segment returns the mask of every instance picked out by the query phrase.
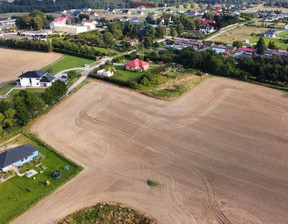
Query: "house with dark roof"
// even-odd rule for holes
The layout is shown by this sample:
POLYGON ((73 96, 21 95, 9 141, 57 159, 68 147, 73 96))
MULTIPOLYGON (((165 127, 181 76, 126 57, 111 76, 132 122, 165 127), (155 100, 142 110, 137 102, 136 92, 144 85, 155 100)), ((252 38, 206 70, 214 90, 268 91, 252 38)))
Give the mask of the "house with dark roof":
POLYGON ((149 63, 141 60, 140 59, 136 59, 134 60, 133 60, 125 64, 125 66, 126 70, 135 71, 144 71, 149 69, 149 63))
POLYGON ((74 17, 79 17, 80 14, 84 14, 80 11, 74 11, 71 16, 74 17))
POLYGON ((268 37, 272 38, 277 36, 277 34, 275 30, 269 30, 264 33, 264 37, 268 37))
POLYGON ((127 14, 127 15, 131 14, 131 11, 129 10, 124 10, 123 9, 122 14, 127 14))
POLYGON ((226 45, 225 47, 225 51, 230 54, 234 54, 236 51, 237 49, 238 48, 230 45, 226 45))
POLYGON ((21 146, 5 151, 0 154, 0 170, 4 172, 6 172, 16 167, 22 166, 24 164, 28 162, 30 162, 34 159, 39 156, 39 149, 34 146, 30 144, 26 144, 28 145, 21 146))
POLYGON ((18 77, 19 79, 19 84, 23 87, 47 87, 51 86, 53 81, 55 81, 55 78, 53 77, 47 76, 47 72, 41 71, 29 71, 25 73, 24 73, 18 77))

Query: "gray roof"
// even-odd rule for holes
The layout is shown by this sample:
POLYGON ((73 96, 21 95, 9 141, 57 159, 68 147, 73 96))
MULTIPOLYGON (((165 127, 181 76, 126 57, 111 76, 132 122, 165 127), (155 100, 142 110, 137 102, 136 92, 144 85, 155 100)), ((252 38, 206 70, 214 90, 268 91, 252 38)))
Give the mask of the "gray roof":
POLYGON ((12 149, 8 151, 2 152, 0 155, 0 167, 4 168, 27 157, 31 156, 35 151, 38 151, 38 149, 32 145, 31 144, 27 144, 27 145, 17 147, 12 149))
POLYGON ((55 78, 56 77, 47 76, 45 76, 41 78, 40 82, 52 82, 55 78))
POLYGON ((29 71, 25 73, 23 73, 23 74, 18 77, 20 78, 40 78, 46 74, 48 72, 40 71, 29 71))

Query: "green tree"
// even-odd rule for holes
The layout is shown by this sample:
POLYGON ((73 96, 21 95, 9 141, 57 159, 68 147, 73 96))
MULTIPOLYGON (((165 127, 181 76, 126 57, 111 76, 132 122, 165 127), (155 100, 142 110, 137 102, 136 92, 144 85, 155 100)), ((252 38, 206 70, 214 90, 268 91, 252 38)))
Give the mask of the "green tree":
POLYGON ((159 25, 158 25, 155 30, 156 30, 156 37, 159 38, 163 38, 165 33, 165 30, 163 26, 159 25))
POLYGON ((78 71, 73 70, 72 71, 68 71, 67 74, 70 79, 72 79, 76 78, 78 73, 76 72, 78 71))
POLYGON ((141 81, 141 84, 147 87, 149 87, 151 85, 149 81, 146 77, 143 77, 141 81))
POLYGON ((244 45, 245 44, 241 41, 234 41, 232 44, 233 46, 239 48, 239 47, 243 47, 244 45))
POLYGON ((176 27, 177 32, 180 37, 183 32, 184 30, 184 28, 182 24, 178 24, 176 27))
POLYGON ((103 36, 103 39, 107 47, 111 47, 114 46, 114 40, 113 35, 109 32, 105 32, 103 36))
POLYGON ((32 26, 34 30, 40 30, 42 28, 43 24, 42 18, 39 16, 35 16, 34 18, 33 16, 32 22, 32 26))
POLYGON ((34 10, 30 12, 32 13, 29 14, 29 16, 34 17, 39 16, 43 18, 44 17, 45 17, 44 13, 42 11, 38 10, 34 10))
POLYGON ((199 7, 200 9, 204 9, 205 7, 202 2, 201 4, 200 2, 199 7))
POLYGON ((173 39, 175 38, 173 37, 175 37, 177 32, 175 28, 173 28, 175 27, 171 28, 170 33, 173 39))
POLYGON ((151 37, 150 36, 146 36, 144 40, 144 46, 149 48, 150 47, 154 46, 153 45, 153 41, 151 37))
POLYGON ((268 45, 268 48, 271 49, 277 49, 277 47, 274 41, 270 41, 268 45))
POLYGON ((263 37, 261 37, 258 41, 256 45, 256 50, 257 48, 256 52, 259 54, 264 54, 264 50, 268 49, 267 48, 264 41, 263 37))

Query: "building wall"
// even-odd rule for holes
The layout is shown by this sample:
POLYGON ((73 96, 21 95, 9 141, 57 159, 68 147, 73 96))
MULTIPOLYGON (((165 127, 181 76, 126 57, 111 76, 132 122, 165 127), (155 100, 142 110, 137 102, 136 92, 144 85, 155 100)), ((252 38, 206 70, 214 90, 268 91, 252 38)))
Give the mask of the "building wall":
POLYGON ((28 162, 32 161, 35 157, 39 155, 39 152, 37 151, 35 152, 30 156, 26 158, 24 158, 24 159, 17 162, 16 163, 16 164, 18 167, 28 162))
POLYGON ((24 87, 40 87, 40 78, 20 78, 20 85, 24 87))

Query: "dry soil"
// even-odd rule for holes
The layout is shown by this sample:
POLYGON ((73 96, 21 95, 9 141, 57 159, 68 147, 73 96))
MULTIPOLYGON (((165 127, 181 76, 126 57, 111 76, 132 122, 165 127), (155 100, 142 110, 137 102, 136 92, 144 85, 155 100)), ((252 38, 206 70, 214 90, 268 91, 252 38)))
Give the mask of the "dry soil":
POLYGON ((61 103, 34 124, 32 131, 66 156, 85 168, 78 176, 64 185, 14 221, 14 223, 53 223, 79 209, 103 201, 120 202, 154 217, 162 224, 221 223, 288 223, 288 217, 288 102, 287 94, 282 92, 264 87, 223 78, 209 78, 176 101, 166 102, 145 96, 132 91, 104 83, 93 81, 61 103), (156 180, 161 184, 157 187, 149 187, 146 182, 148 178, 156 180))

